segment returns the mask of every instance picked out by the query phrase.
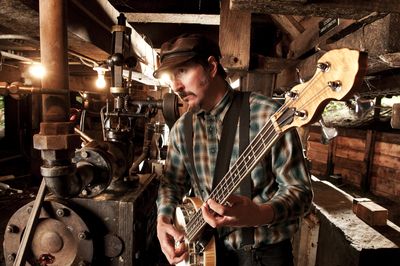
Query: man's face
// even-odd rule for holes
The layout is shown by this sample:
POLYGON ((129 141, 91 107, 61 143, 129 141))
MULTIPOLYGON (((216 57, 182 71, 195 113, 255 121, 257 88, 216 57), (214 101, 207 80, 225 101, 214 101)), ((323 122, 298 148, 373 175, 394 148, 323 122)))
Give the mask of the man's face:
POLYGON ((188 104, 190 110, 194 111, 198 111, 202 108, 207 108, 207 101, 211 100, 207 98, 207 93, 210 88, 210 82, 211 78, 209 72, 205 70, 203 66, 199 64, 188 64, 173 68, 169 75, 170 81, 170 85, 173 91, 184 101, 188 104))

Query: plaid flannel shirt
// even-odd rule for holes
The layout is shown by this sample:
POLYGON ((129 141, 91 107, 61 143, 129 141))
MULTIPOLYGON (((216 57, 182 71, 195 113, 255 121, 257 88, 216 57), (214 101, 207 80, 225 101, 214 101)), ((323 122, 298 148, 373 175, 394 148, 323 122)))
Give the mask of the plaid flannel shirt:
MULTIPOLYGON (((288 130, 272 147, 251 172, 253 202, 260 204, 270 204, 274 210, 274 219, 272 223, 257 227, 254 231, 254 247, 280 242, 293 236, 299 225, 300 218, 309 210, 313 196, 309 174, 306 168, 300 141, 296 130, 288 130)), ((216 158, 218 151, 218 143, 221 136, 223 119, 232 102, 233 91, 229 90, 221 101, 209 112, 201 111, 195 114, 185 113, 175 124, 171 130, 169 137, 169 145, 164 174, 161 180, 157 202, 158 210, 158 215, 164 215, 172 218, 175 209, 191 186, 191 175, 193 171, 187 151, 184 135, 183 120, 185 115, 193 115, 193 153, 196 171, 200 182, 201 189, 210 194, 212 186, 216 158)), ((250 142, 268 121, 270 117, 279 107, 278 103, 260 94, 250 93, 250 142)), ((225 245, 229 248, 236 249, 241 246, 241 231, 236 228, 221 228, 219 232, 220 237, 224 238, 225 245)), ((234 164, 239 155, 239 131, 237 129, 230 164, 234 164)))

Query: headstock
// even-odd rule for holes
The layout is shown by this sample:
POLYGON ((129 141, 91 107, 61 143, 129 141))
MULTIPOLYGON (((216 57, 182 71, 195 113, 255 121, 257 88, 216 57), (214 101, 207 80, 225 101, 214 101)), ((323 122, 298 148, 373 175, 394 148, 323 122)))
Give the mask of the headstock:
POLYGON ((345 48, 332 50, 326 53, 318 60, 317 69, 313 77, 305 83, 300 84, 292 88, 283 106, 273 115, 272 119, 277 122, 281 131, 285 131, 291 127, 299 127, 309 123, 314 120, 319 113, 330 100, 340 100, 349 95, 351 91, 362 83, 362 79, 366 71, 367 56, 365 53, 345 48))

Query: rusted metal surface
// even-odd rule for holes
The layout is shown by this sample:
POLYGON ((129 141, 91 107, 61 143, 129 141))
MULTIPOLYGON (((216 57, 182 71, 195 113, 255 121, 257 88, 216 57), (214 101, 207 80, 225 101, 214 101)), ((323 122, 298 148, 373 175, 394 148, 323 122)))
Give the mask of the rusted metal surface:
MULTIPOLYGON (((35 230, 35 226, 37 225, 37 220, 39 216, 42 205, 46 192, 46 187, 45 182, 46 181, 42 180, 35 200, 32 207, 29 207, 28 212, 27 220, 20 244, 19 243, 15 258, 15 265, 24 265, 26 261, 27 257, 27 248, 30 244, 35 230)), ((20 230, 8 230, 10 234, 15 233, 20 230)), ((20 227, 16 226, 13 228, 16 229, 20 227)), ((8 261, 12 261, 9 258, 8 261)), ((22 235, 22 229, 21 232, 22 235)))
POLYGON ((41 168, 41 174, 45 178, 46 184, 49 190, 58 197, 63 198, 78 195, 81 190, 81 181, 75 174, 76 167, 71 161, 73 154, 71 151, 75 150, 81 143, 79 135, 74 133, 73 124, 68 122, 70 105, 69 96, 69 83, 68 60, 67 27, 66 23, 67 19, 67 1, 51 0, 47 1, 39 1, 41 62, 46 70, 46 74, 42 81, 42 86, 46 88, 54 88, 59 91, 66 91, 66 95, 54 94, 45 94, 42 98, 42 121, 39 134, 34 135, 33 140, 33 147, 46 152, 42 152, 43 165, 41 168), (55 151, 63 150, 63 152, 55 152, 55 151))
MULTIPOLYGON (((52 265, 80 265, 84 263, 89 266, 93 258, 93 244, 91 232, 86 224, 76 212, 66 205, 53 201, 45 201, 40 211, 39 219, 31 242, 28 248, 28 254, 27 261, 31 266, 40 261, 53 261, 52 265)), ((7 230, 4 237, 4 253, 6 261, 6 265, 13 265, 20 242, 22 233, 26 230, 25 225, 32 209, 32 202, 22 207, 12 216, 7 225, 7 230)))
POLYGON ((92 265, 111 265, 115 266, 130 265, 161 265, 158 263, 164 257, 156 247, 157 241, 155 238, 155 219, 156 215, 155 200, 157 195, 158 183, 158 177, 154 174, 141 176, 139 183, 135 183, 135 187, 129 187, 128 183, 124 184, 124 189, 120 187, 113 189, 112 185, 101 194, 93 198, 75 198, 70 200, 79 208, 85 210, 85 218, 90 219, 91 232, 97 232, 94 236, 93 241, 105 252, 96 255, 92 265))
MULTIPOLYGON (((67 46, 66 5, 67 1, 51 0, 46 1, 39 1, 39 7, 41 50, 41 62, 46 70, 46 76, 42 81, 42 86, 46 88, 54 88, 68 90, 68 65, 67 46)), ((43 95, 43 122, 55 122, 68 121, 69 109, 69 101, 68 97, 57 95, 43 95)))

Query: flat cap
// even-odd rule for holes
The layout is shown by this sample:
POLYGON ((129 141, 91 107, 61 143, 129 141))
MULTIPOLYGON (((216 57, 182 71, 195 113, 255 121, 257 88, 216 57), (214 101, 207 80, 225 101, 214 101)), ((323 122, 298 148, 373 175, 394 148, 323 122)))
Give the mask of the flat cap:
POLYGON ((208 38, 200 34, 183 34, 168 41, 163 43, 161 47, 160 56, 160 66, 153 74, 154 77, 158 78, 161 73, 171 69, 187 62, 196 57, 202 57, 206 58, 209 56, 213 56, 219 61, 221 54, 219 47, 215 42, 208 38))

